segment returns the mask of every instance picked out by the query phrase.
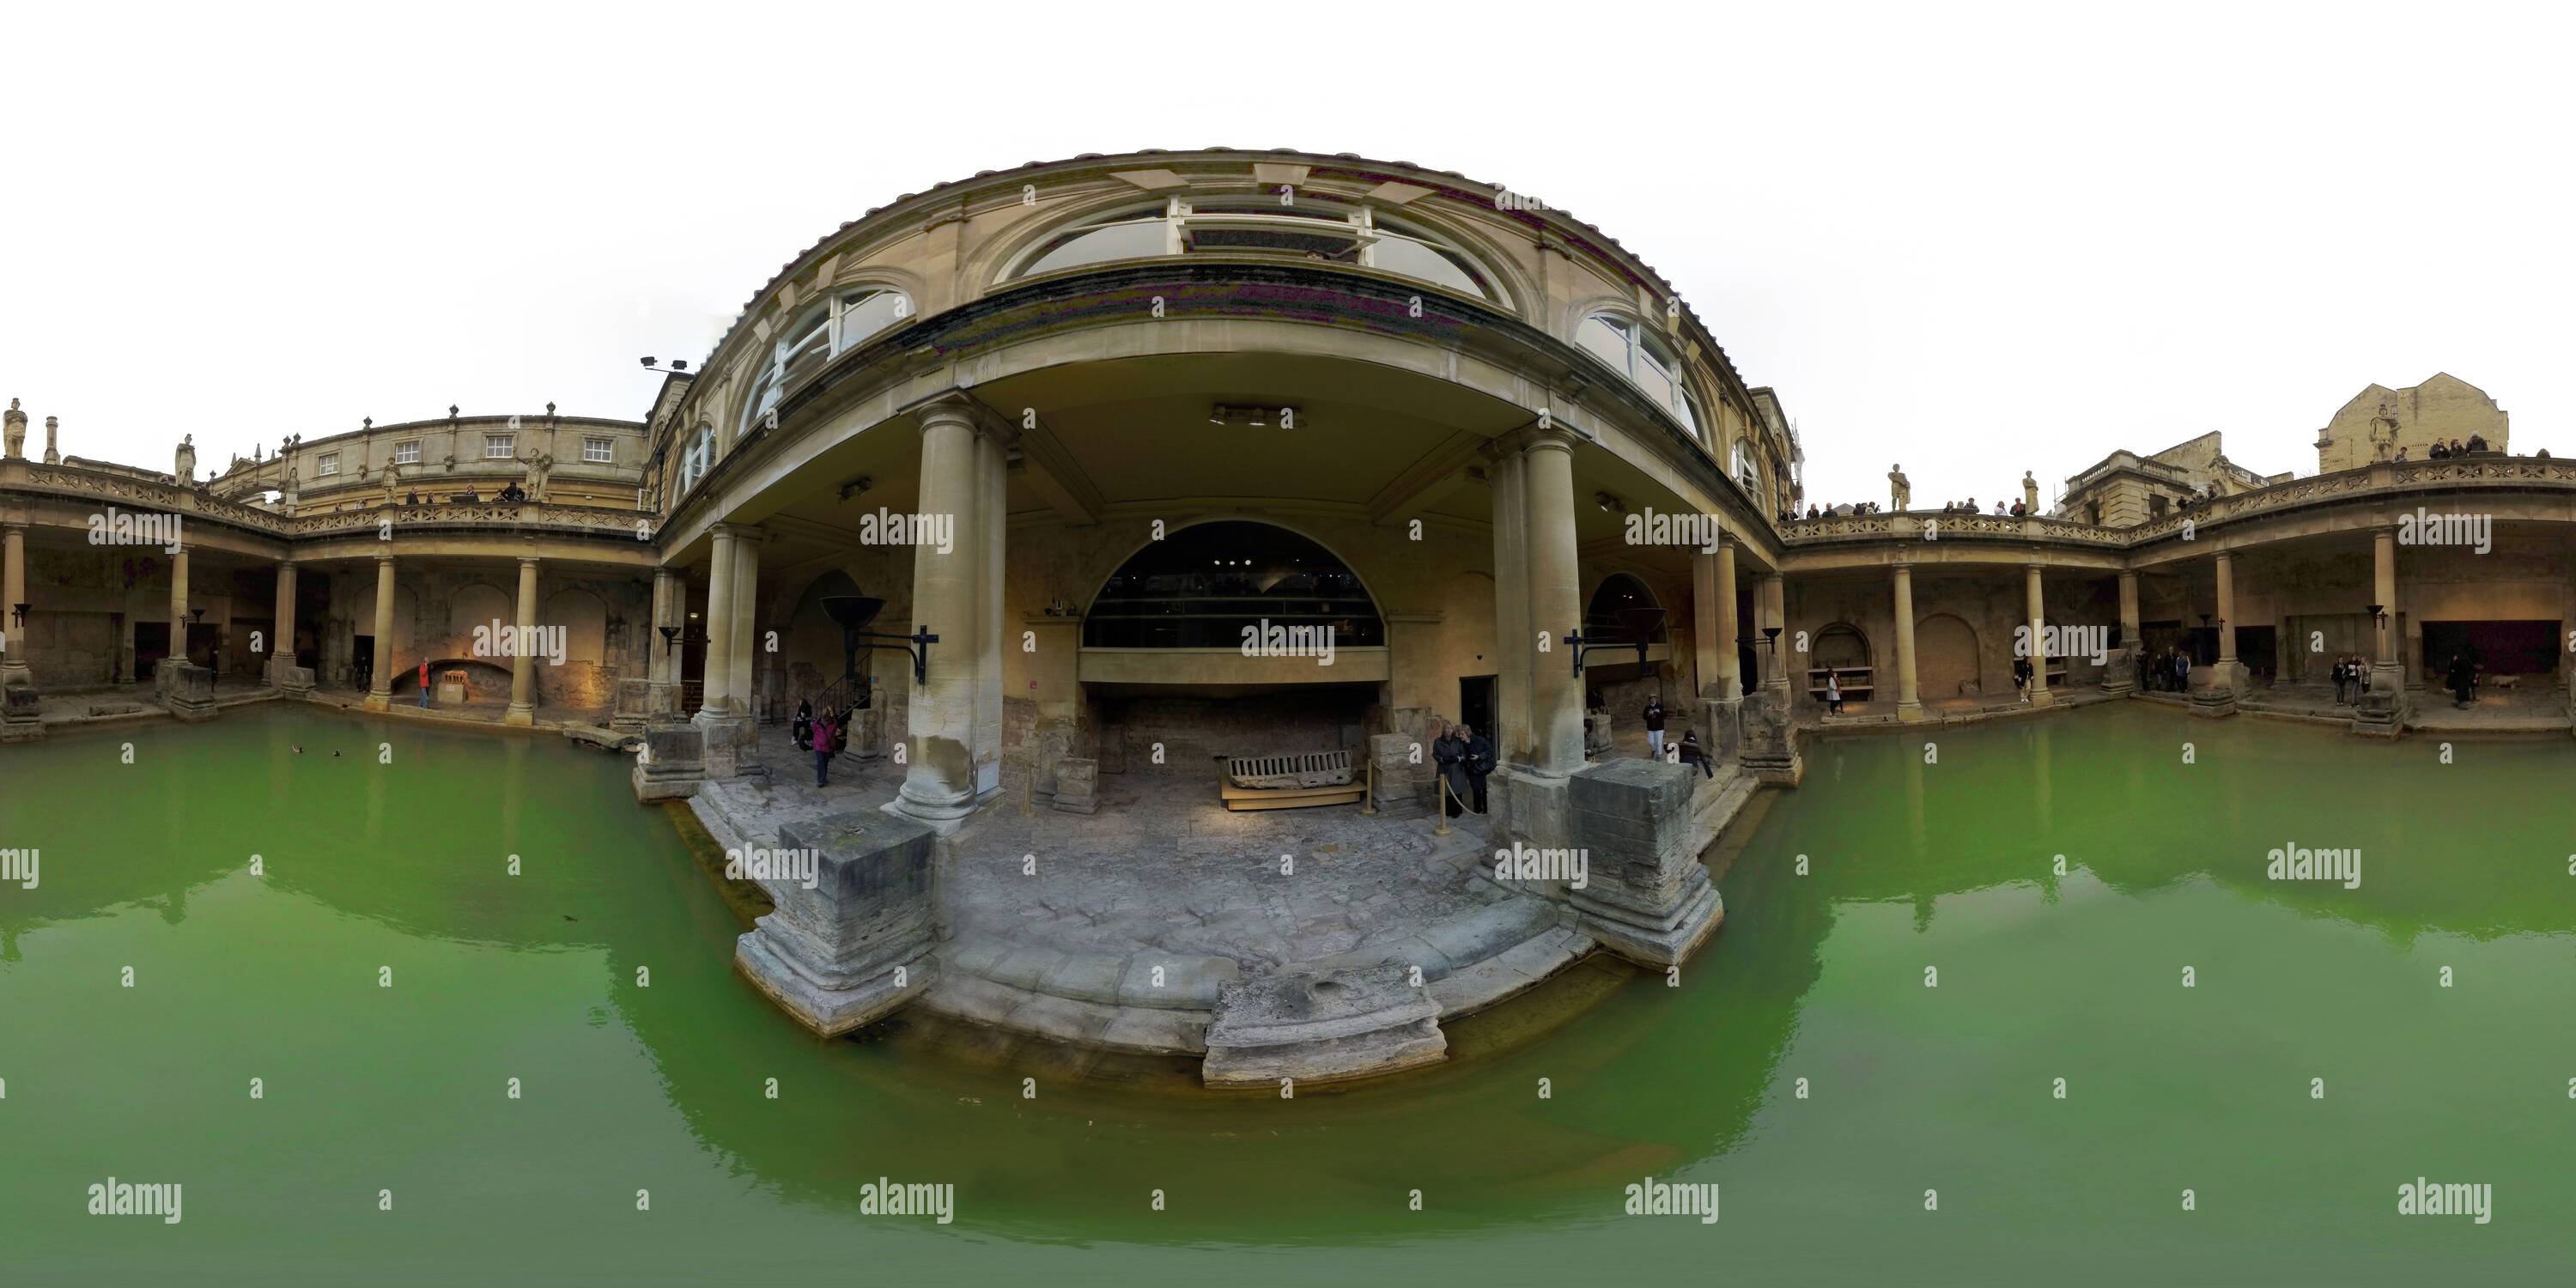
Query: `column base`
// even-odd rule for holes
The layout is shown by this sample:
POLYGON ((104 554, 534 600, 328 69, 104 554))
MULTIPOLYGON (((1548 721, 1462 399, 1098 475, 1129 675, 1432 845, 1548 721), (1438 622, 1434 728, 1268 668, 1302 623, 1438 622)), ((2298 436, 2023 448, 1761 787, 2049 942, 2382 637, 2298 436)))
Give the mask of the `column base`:
POLYGON ((730 713, 711 713, 701 710, 691 723, 704 737, 704 777, 713 780, 767 776, 767 770, 760 758, 756 742, 757 728, 747 716, 730 713))
POLYGON ((2053 691, 2044 688, 2034 687, 2026 693, 2027 704, 2037 708, 2046 708, 2054 705, 2053 691))
POLYGON ((183 722, 200 723, 214 719, 216 712, 213 691, 213 671, 186 663, 164 660, 156 670, 156 686, 163 704, 173 717, 183 722))
MULTIPOLYGON (((40 714, 40 692, 33 684, 22 679, 0 682, 0 744, 35 740, 45 736, 40 714)), ((26 667, 13 668, 22 678, 26 673, 26 667)))
POLYGON ((1927 718, 1927 713, 1919 701, 1906 701, 1900 700, 1896 709, 1897 718, 1900 722, 1909 723, 1921 722, 1927 718))
POLYGON ((1797 746, 1797 732, 1792 721, 1786 682, 1775 688, 1768 684, 1744 701, 1740 709, 1741 745, 1739 764, 1762 783, 1794 787, 1803 779, 1803 760, 1797 746))
POLYGON ((694 797, 704 776, 704 732, 683 723, 652 725, 644 731, 644 746, 632 771, 631 782, 638 804, 694 797))
POLYGON ((926 990, 935 979, 934 872, 937 843, 929 829, 904 820, 887 820, 871 812, 853 812, 789 824, 779 829, 779 853, 791 871, 757 880, 777 906, 737 940, 736 967, 789 1015, 821 1036, 837 1036, 883 1017, 926 990), (801 881, 793 867, 807 864, 801 881))
POLYGON ((897 798, 879 807, 887 814, 925 826, 941 837, 954 835, 978 809, 982 799, 970 791, 954 799, 925 799, 913 793, 912 785, 908 780, 899 791, 897 798))
POLYGON ((505 711, 501 723, 506 726, 533 727, 533 706, 524 703, 514 702, 505 711))
POLYGON ((362 703, 362 709, 371 712, 383 713, 390 710, 391 702, 389 693, 370 692, 362 703))
POLYGON ((1575 924, 1611 952, 1648 968, 1676 966, 1698 950, 1723 920, 1724 907, 1692 845, 1692 805, 1700 774, 1695 767, 1623 760, 1590 767, 1570 780, 1568 795, 1570 833, 1560 842, 1589 857, 1580 883, 1554 884, 1552 891, 1575 915, 1575 924))
POLYGON ((2393 664, 2374 664, 2370 674, 2369 684, 2356 701, 2350 732, 2360 736, 2394 739, 2400 736, 2410 712, 2409 700, 2403 685, 2403 669, 2393 664))

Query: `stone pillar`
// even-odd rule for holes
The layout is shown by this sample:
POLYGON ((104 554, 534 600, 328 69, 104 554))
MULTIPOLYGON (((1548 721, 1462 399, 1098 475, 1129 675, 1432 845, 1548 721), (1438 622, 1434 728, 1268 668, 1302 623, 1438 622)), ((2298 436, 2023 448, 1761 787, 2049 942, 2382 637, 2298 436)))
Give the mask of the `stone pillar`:
POLYGON ((1787 694, 1792 688, 1788 675, 1789 655, 1785 653, 1785 579, 1780 573, 1762 573, 1758 585, 1760 634, 1756 643, 1764 686, 1787 694), (1779 637, 1768 634, 1774 628, 1782 628, 1779 637))
POLYGON ((298 569, 292 558, 279 563, 276 575, 275 603, 267 662, 267 678, 271 687, 285 687, 291 670, 297 665, 294 644, 295 616, 298 569))
POLYGON ((976 636, 979 644, 974 694, 976 790, 979 796, 999 790, 1004 722, 1002 681, 1004 649, 1005 572, 1004 557, 1007 541, 1007 462, 1013 431, 1004 423, 988 423, 976 441, 976 512, 980 539, 975 571, 978 579, 976 636))
POLYGON ((1701 632, 1709 637, 1705 649, 1715 655, 1703 677, 1701 730, 1706 754, 1718 764, 1732 763, 1740 751, 1740 710, 1743 697, 1739 651, 1740 624, 1738 615, 1734 541, 1726 538, 1713 553, 1695 558, 1695 599, 1704 595, 1708 606, 1702 616, 1701 632))
POLYGON ((1583 695, 1563 638, 1580 627, 1581 616, 1572 463, 1573 437, 1559 430, 1533 433, 1525 450, 1529 603, 1533 631, 1549 635, 1552 651, 1532 657, 1531 693, 1532 767, 1543 775, 1560 778, 1584 767, 1583 695))
POLYGON ((1734 540, 1728 539, 1721 543, 1712 560, 1714 577, 1712 591, 1714 601, 1716 642, 1719 652, 1713 698, 1730 703, 1740 701, 1742 694, 1739 642, 1743 633, 1738 613, 1738 591, 1734 540))
POLYGON ((756 709, 755 674, 764 643, 759 606, 759 554, 767 534, 756 528, 737 529, 733 545, 735 562, 730 593, 730 609, 733 626, 729 676, 725 693, 726 713, 748 719, 756 709))
POLYGON ((43 460, 46 465, 59 465, 60 455, 57 448, 58 417, 49 415, 45 420, 46 444, 43 460))
POLYGON ((705 624, 706 641, 702 677, 702 702, 695 721, 702 726, 721 721, 728 711, 725 692, 732 673, 733 611, 732 585, 736 569, 735 530, 731 525, 717 524, 711 528, 711 552, 705 624))
POLYGON ((1530 620, 1528 593, 1525 458, 1515 450, 1496 452, 1490 468, 1497 646, 1496 716, 1498 727, 1493 739, 1501 763, 1527 765, 1533 757, 1529 715, 1529 686, 1535 635, 1530 620))
POLYGON ((2136 691, 2138 666, 2142 651, 2138 582, 2134 572, 2124 570, 2118 574, 2118 596, 2121 645, 2104 677, 2104 692, 2126 696, 2136 691))
POLYGON ((2026 591, 2029 645, 2028 655, 2033 670, 2026 696, 2033 706, 2048 706, 2054 702, 2047 684, 2048 654, 2046 649, 2043 577, 2041 564, 2026 564, 2026 591))
POLYGON ((529 726, 533 725, 533 672, 536 650, 532 647, 536 625, 539 561, 536 556, 520 556, 516 598, 516 637, 512 660, 511 698, 503 718, 504 725, 529 726))
POLYGON ((1716 595, 1716 551, 1695 551, 1691 554, 1693 671, 1697 694, 1704 698, 1715 690, 1721 645, 1718 635, 1716 595))
POLYGON ((396 569, 395 557, 389 553, 380 553, 377 558, 377 581, 374 604, 374 643, 370 691, 364 702, 365 709, 380 712, 389 710, 391 688, 395 667, 393 642, 396 569))
POLYGON ((662 566, 655 571, 654 609, 647 642, 651 651, 648 674, 651 687, 648 708, 654 717, 679 714, 677 647, 662 635, 660 628, 677 625, 684 626, 686 586, 677 569, 662 566))
MULTIPOLYGON (((32 684, 32 658, 26 625, 16 618, 16 606, 27 601, 25 566, 25 537, 27 523, 10 522, 0 528, 0 633, 5 633, 6 647, 0 650, 0 685, 24 687, 32 684)), ((10 412, 18 417, 23 428, 24 413, 10 412)))
POLYGON ((1924 716, 1918 692, 1913 601, 1909 564, 1898 563, 1892 566, 1892 588, 1896 646, 1897 694, 1897 716, 1902 721, 1921 721, 1924 716))
POLYGON ((169 657, 164 661, 189 662, 187 643, 189 620, 188 610, 190 563, 190 551, 182 548, 170 554, 171 580, 169 615, 171 644, 169 657))
POLYGON ((934 543, 916 544, 913 593, 914 623, 936 635, 923 682, 917 685, 908 709, 909 756, 905 781, 890 808, 949 833, 975 809, 978 782, 976 737, 978 674, 985 653, 978 629, 983 619, 981 576, 987 529, 979 515, 978 416, 972 407, 941 402, 916 414, 922 441, 917 512, 954 522, 955 541, 945 553, 934 543))
POLYGON ((2400 735, 2410 710, 2398 651, 2399 612, 2396 569, 2395 533, 2393 527, 2381 527, 2374 532, 2373 598, 2383 613, 2374 625, 2374 658, 2367 689, 2356 702, 2352 726, 2354 733, 2390 738, 2400 735))
POLYGON ((2221 552, 2214 555, 2214 575, 2216 591, 2218 626, 2218 660, 2221 668, 2232 668, 2237 660, 2235 637, 2236 623, 2231 554, 2221 552))

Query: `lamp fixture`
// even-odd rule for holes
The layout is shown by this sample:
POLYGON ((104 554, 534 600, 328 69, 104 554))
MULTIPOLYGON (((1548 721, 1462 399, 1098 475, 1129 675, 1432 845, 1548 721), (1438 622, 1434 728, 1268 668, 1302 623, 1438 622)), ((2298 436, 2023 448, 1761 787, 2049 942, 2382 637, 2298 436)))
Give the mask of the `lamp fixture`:
POLYGON ((845 656, 845 680, 856 682, 855 654, 863 648, 905 652, 913 659, 916 686, 925 684, 929 647, 940 639, 924 625, 908 636, 865 630, 883 608, 884 600, 875 596, 846 595, 824 597, 821 602, 825 613, 842 627, 845 656), (864 640, 893 641, 889 643, 862 644, 864 640))

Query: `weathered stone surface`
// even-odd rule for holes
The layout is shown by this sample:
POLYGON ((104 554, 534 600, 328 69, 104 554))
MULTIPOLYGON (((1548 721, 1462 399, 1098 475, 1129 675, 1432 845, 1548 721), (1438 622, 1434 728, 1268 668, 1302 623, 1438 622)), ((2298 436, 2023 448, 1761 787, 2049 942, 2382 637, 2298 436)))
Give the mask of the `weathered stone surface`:
POLYGON ((188 722, 201 722, 213 719, 215 715, 213 673, 210 669, 171 659, 164 659, 155 670, 155 683, 162 702, 175 718, 188 722))
POLYGON ((925 825, 879 811, 853 811, 782 827, 779 848, 812 855, 814 884, 776 876, 759 881, 778 906, 738 940, 736 966, 786 1011, 819 1034, 832 1037, 883 1017, 929 987, 937 973, 933 928, 935 833, 925 825))
POLYGON ((1438 1004, 1426 987, 1414 984, 1408 967, 1392 963, 1378 967, 1320 973, 1295 972, 1257 977, 1222 989, 1207 1033, 1203 1080, 1211 1087, 1276 1087, 1281 1079, 1323 1083, 1378 1076, 1445 1060, 1447 1040, 1438 1027, 1438 1004))
POLYGON ((0 742, 30 741, 42 737, 43 729, 40 714, 40 693, 32 684, 10 684, 0 689, 0 742))
POLYGON ((1098 807, 1097 788, 1098 764, 1094 758, 1065 757, 1057 762, 1056 790, 1051 806, 1058 811, 1088 815, 1096 812, 1098 807))
POLYGON ((617 681, 610 727, 629 731, 640 730, 654 713, 655 686, 650 680, 629 678, 617 681))
POLYGON ((1571 842, 1587 856, 1582 888, 1559 884, 1563 899, 1574 910, 1582 927, 1612 951, 1646 966, 1674 965, 1695 952, 1722 919, 1723 907, 1694 849, 1692 806, 1699 773, 1695 768, 1634 759, 1624 759, 1588 767, 1570 780, 1571 842))
POLYGON ((704 776, 704 732, 686 724, 649 725, 644 734, 644 747, 631 776, 638 802, 643 803, 685 798, 695 795, 704 776))
POLYGON ((1739 762, 1764 783, 1794 786, 1803 778, 1803 761, 1796 742, 1797 733, 1789 706, 1788 691, 1783 687, 1765 686, 1744 698, 1739 708, 1740 741, 1739 762))

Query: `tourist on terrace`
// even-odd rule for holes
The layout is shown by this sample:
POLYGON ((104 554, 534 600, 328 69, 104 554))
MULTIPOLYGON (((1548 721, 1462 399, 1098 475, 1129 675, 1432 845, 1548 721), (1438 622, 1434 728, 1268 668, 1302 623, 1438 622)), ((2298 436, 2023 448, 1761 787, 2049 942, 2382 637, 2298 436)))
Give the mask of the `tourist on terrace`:
POLYGON ((2451 455, 2456 456, 2466 455, 2468 449, 2456 437, 2451 443, 2451 455))
POLYGON ((1830 714, 1838 715, 1843 714, 1843 701, 1837 673, 1833 668, 1828 668, 1825 680, 1825 701, 1830 714))
POLYGON ((2436 440, 2431 445, 2428 452, 2428 458, 2436 460, 2446 459, 2449 454, 2448 449, 2440 440, 2436 440))
POLYGON ((2467 441, 2466 450, 2471 453, 2482 453, 2489 450, 2488 445, 2481 435, 2473 433, 2467 441))
POLYGON ((2394 457, 2394 462, 2399 463, 2404 463, 2408 460, 2407 455, 2408 449, 2401 445, 2397 450, 2394 457))
POLYGON ((833 754, 831 750, 837 730, 831 715, 827 712, 815 720, 810 730, 811 748, 813 756, 817 788, 828 786, 828 768, 833 754))
POLYGON ((1647 736, 1652 758, 1659 761, 1663 759, 1666 712, 1659 698, 1651 696, 1643 709, 1642 717, 1647 736))

